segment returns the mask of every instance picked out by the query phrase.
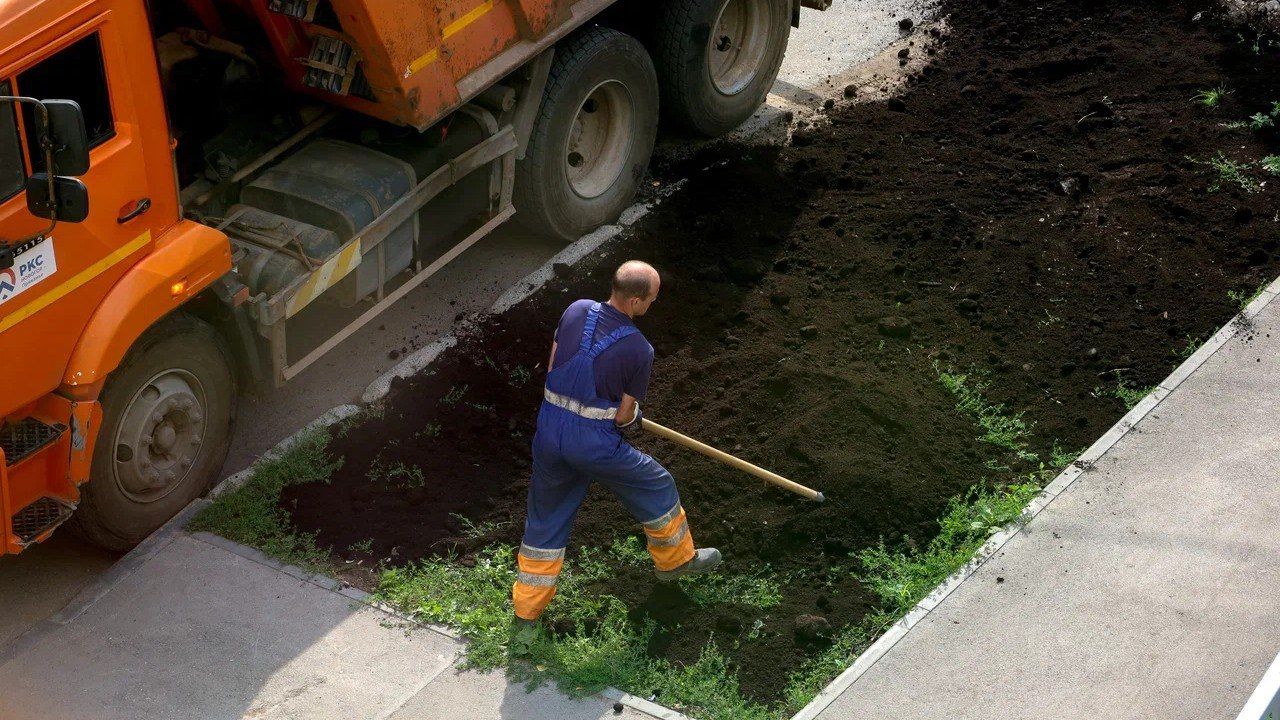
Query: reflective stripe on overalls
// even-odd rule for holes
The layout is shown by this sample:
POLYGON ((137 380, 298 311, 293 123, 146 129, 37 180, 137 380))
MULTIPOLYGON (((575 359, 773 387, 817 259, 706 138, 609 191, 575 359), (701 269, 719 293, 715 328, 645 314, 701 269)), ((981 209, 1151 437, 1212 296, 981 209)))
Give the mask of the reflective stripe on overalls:
POLYGON ((518 557, 518 575, 512 591, 516 614, 525 619, 538 619, 554 595, 572 523, 592 481, 607 486, 642 524, 655 565, 662 570, 674 569, 694 556, 693 542, 672 476, 660 464, 625 441, 616 427, 617 404, 596 394, 594 364, 596 358, 621 339, 639 331, 633 326, 623 326, 598 341, 594 338, 602 305, 596 302, 588 312, 578 352, 569 361, 549 372, 533 444, 533 475, 530 483, 525 531, 518 557))

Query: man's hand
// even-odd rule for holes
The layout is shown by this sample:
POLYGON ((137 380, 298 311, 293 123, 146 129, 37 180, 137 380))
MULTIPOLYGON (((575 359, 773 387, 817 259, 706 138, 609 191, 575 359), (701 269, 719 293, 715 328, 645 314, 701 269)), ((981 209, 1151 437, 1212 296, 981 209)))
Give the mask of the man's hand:
POLYGON ((642 426, 641 422, 642 416, 640 405, 635 399, 625 393, 620 404, 617 419, 619 432, 627 439, 633 439, 642 434, 642 426), (631 416, 626 420, 629 410, 631 416))

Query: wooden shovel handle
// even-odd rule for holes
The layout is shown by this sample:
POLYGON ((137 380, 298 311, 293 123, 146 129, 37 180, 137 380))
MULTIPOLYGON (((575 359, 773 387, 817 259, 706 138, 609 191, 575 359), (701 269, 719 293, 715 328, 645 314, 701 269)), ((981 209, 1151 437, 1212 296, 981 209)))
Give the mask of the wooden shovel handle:
POLYGON ((820 492, 794 482, 774 473, 658 424, 646 418, 641 418, 641 425, 643 429, 657 436, 679 444, 787 490, 820 503, 825 500, 824 495, 820 492))

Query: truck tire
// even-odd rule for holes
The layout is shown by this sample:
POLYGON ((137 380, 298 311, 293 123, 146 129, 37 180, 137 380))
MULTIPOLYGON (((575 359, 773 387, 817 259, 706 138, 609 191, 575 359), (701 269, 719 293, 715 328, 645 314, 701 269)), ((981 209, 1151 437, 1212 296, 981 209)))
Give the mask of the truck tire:
POLYGON ((658 86, 652 62, 645 48, 631 36, 607 28, 594 26, 572 36, 558 46, 524 158, 517 165, 514 194, 518 222, 537 233, 573 240, 603 224, 614 221, 632 202, 646 171, 655 144, 658 115, 658 86))
POLYGON ((775 81, 789 39, 792 5, 790 0, 665 0, 654 38, 654 61, 659 75, 664 119, 678 130, 717 138, 736 128, 759 108, 775 81))
POLYGON ((204 492, 220 471, 227 454, 236 398, 231 356, 220 335, 211 326, 191 316, 179 312, 161 320, 135 343, 117 370, 109 376, 100 398, 103 414, 92 461, 89 482, 81 487, 81 502, 70 524, 79 535, 104 548, 121 551, 134 547, 204 492))

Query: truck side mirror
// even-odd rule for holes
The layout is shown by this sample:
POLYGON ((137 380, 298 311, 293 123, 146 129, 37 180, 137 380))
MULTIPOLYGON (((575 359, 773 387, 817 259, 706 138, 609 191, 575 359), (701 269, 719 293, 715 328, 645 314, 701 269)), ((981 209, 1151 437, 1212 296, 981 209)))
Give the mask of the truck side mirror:
MULTIPOLYGON (((82 111, 77 102, 70 100, 43 100, 48 116, 48 130, 53 146, 53 168, 47 169, 60 176, 78 177, 86 173, 90 168, 89 153, 89 142, 82 111)), ((59 220, 67 220, 59 211, 59 220)))
POLYGON ((49 177, 47 173, 34 173, 27 179, 26 190, 27 207, 30 213, 41 218, 52 219, 54 209, 58 221, 74 223, 82 222, 87 218, 89 210, 89 200, 87 186, 80 180, 73 177, 55 176, 53 186, 55 197, 49 198, 49 177))

